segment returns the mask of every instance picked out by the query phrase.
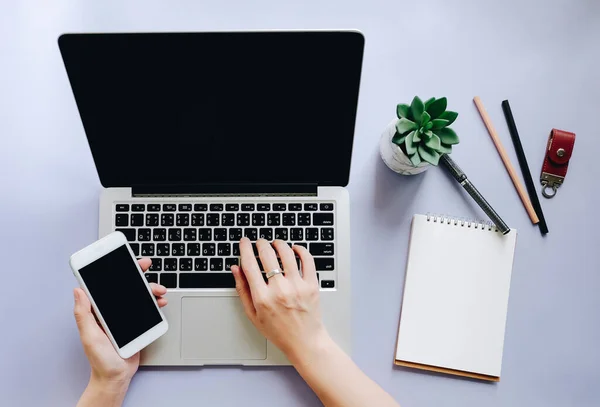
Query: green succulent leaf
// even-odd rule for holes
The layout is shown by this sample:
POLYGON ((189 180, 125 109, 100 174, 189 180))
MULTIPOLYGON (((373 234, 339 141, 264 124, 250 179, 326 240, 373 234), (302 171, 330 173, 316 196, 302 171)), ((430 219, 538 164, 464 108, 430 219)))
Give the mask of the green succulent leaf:
POLYGON ((452 146, 450 145, 446 145, 443 143, 441 143, 440 147, 438 150, 440 153, 445 154, 450 154, 452 151, 452 146))
POLYGON ((399 145, 401 145, 404 141, 406 137, 405 135, 402 135, 398 133, 396 133, 392 139, 392 143, 399 145))
POLYGON ((435 151, 439 151, 439 150, 441 143, 440 138, 436 135, 434 134, 429 140, 424 143, 426 146, 435 151))
POLYGON ((422 161, 420 156, 418 155, 420 154, 415 154, 410 157, 410 159, 411 161, 414 166, 418 166, 422 161))
POLYGON ((421 99, 417 96, 415 96, 411 104, 411 110, 413 118, 415 122, 420 123, 424 110, 424 105, 421 99))
MULTIPOLYGON (((410 134, 414 134, 412 137, 414 143, 419 143, 421 140, 421 136, 420 138, 419 132, 414 131, 414 132, 410 134)), ((410 138, 410 135, 409 136, 410 138)))
POLYGON ((431 130, 433 127, 433 122, 429 122, 425 125, 425 129, 427 130, 431 130))
POLYGON ((418 129, 420 130, 419 131, 421 134, 424 133, 425 129, 422 127, 418 129))
POLYGON ((449 121, 448 120, 440 119, 435 119, 431 122, 432 124, 432 129, 437 130, 437 129, 441 129, 449 125, 449 121))
MULTIPOLYGON (((414 154, 417 152, 417 148, 413 141, 413 137, 410 137, 410 135, 406 137, 405 142, 405 146, 407 154, 410 155, 414 154)), ((415 132, 414 132, 415 134, 417 133, 415 132)))
POLYGON ((430 105, 434 102, 435 102, 436 98, 434 97, 431 98, 424 102, 425 111, 426 110, 427 110, 430 105))
POLYGON ((438 165, 441 154, 426 147, 422 145, 418 145, 418 152, 421 157, 422 160, 428 162, 433 165, 438 165))
POLYGON ((429 113, 431 117, 435 119, 440 117, 439 116, 446 110, 447 104, 447 100, 446 96, 436 100, 427 108, 427 112, 429 113))
POLYGON ((423 114, 421 120, 421 126, 425 126, 426 124, 430 122, 431 118, 431 117, 428 112, 423 112, 423 114))
POLYGON ((396 129, 398 133, 403 134, 412 130, 414 130, 418 128, 417 124, 405 118, 401 118, 396 124, 396 129))
POLYGON ((421 139, 426 142, 430 140, 433 136, 433 132, 430 130, 423 132, 421 139))
POLYGON ((458 115, 458 113, 456 112, 450 111, 446 111, 440 115, 439 118, 440 119, 448 120, 448 125, 452 124, 456 119, 458 115))
POLYGON ((457 144, 459 143, 459 139, 457 135, 454 131, 454 130, 448 127, 446 127, 439 130, 436 130, 435 134, 437 134, 440 139, 442 143, 449 145, 457 144))
POLYGON ((400 118, 410 119, 409 114, 410 110, 410 106, 409 106, 405 104, 398 104, 397 107, 397 116, 400 120, 400 118))

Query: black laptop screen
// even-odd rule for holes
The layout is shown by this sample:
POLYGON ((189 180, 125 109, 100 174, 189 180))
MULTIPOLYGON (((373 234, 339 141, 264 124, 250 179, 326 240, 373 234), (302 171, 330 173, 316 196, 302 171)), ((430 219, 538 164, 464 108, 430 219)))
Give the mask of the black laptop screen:
POLYGON ((59 37, 60 49, 101 182, 106 187, 129 186, 218 184, 225 183, 315 183, 326 186, 348 184, 364 42, 362 35, 351 32, 257 32, 250 33, 69 34, 59 37))

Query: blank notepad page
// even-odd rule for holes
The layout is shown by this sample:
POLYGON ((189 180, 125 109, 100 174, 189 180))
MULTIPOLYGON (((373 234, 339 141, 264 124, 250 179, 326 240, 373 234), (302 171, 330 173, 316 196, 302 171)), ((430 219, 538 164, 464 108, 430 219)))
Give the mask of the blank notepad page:
POLYGON ((505 236, 491 228, 445 218, 435 218, 416 214, 413 219, 395 363, 418 368, 439 371, 491 380, 499 380, 500 374, 512 267, 517 233, 514 229, 505 236))

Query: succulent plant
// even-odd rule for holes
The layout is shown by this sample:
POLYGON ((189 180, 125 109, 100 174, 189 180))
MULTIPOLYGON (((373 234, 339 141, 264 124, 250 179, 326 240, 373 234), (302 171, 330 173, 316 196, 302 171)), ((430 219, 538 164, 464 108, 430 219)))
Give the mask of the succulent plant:
POLYGON ((432 98, 423 103, 420 98, 415 96, 410 106, 402 103, 397 105, 397 116, 399 120, 396 124, 396 133, 392 139, 393 143, 401 147, 410 159, 413 165, 418 166, 423 160, 433 165, 437 165, 442 154, 452 152, 452 145, 460 143, 456 133, 448 126, 456 120, 458 113, 446 110, 448 100, 444 97, 438 99, 432 98))

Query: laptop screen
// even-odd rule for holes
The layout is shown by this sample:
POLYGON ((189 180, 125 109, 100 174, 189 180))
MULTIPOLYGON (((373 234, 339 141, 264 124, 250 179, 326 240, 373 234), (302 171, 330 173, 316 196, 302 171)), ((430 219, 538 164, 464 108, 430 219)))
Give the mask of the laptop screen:
POLYGON ((348 183, 364 44, 362 35, 355 32, 238 32, 230 33, 72 34, 59 37, 60 49, 101 182, 106 187, 167 185, 316 183, 323 186, 344 186, 348 183))

